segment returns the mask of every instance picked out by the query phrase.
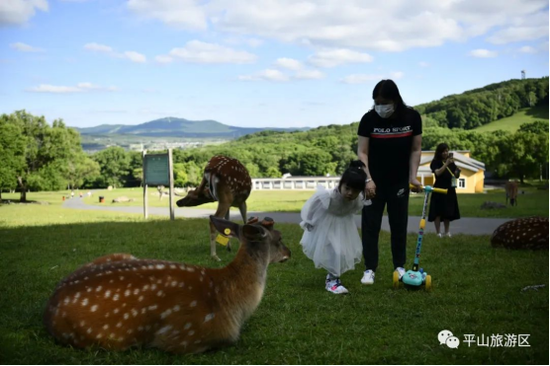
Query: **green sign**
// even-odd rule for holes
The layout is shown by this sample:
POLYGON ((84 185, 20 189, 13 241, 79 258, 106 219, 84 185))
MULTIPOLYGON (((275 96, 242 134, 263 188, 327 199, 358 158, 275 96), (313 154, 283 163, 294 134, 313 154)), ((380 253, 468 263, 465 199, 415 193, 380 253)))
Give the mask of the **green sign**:
POLYGON ((146 185, 164 185, 166 186, 170 184, 169 177, 169 161, 168 154, 153 154, 151 155, 145 155, 144 160, 144 180, 146 185))

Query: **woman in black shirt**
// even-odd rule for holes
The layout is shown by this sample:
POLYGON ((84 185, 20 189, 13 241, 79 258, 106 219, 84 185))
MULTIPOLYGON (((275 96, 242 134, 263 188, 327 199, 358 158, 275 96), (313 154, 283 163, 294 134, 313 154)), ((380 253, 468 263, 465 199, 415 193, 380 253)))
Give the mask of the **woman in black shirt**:
POLYGON ((452 156, 449 152, 448 144, 442 143, 437 146, 434 158, 431 163, 430 167, 435 176, 435 182, 434 187, 448 189, 447 195, 436 193, 432 194, 428 219, 429 222, 434 222, 435 228, 438 236, 442 237, 440 230, 440 224, 443 220, 445 229, 445 236, 451 237, 449 229, 450 221, 460 219, 460 215, 456 191, 457 179, 460 174, 460 170, 456 165, 452 156))
POLYGON ((364 163, 367 176, 365 187, 365 196, 368 200, 362 211, 362 232, 363 252, 366 269, 360 283, 367 285, 373 285, 379 259, 378 243, 384 210, 387 206, 391 235, 391 248, 394 268, 398 273, 400 278, 404 275, 405 271, 409 194, 409 185, 421 186, 416 177, 421 155, 422 125, 420 114, 404 103, 397 86, 392 80, 382 80, 375 87, 373 91, 374 108, 364 115, 360 122, 358 130, 358 157, 364 163))

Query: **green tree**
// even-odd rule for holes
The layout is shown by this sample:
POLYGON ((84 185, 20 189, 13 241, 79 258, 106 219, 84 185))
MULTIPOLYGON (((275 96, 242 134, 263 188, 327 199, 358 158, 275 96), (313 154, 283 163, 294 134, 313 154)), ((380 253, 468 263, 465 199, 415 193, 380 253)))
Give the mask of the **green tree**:
POLYGON ((17 180, 18 172, 23 170, 25 162, 24 155, 26 140, 22 134, 20 126, 9 120, 14 118, 12 116, 4 114, 0 116, 0 154, 2 161, 0 165, 0 198, 1 200, 2 189, 7 188, 11 190, 17 186, 17 180))
POLYGON ((174 182, 174 186, 177 187, 183 187, 187 184, 188 180, 187 172, 186 171, 185 164, 183 163, 175 163, 174 165, 173 163, 174 182))
POLYGON ((95 154, 92 158, 100 165, 100 179, 98 183, 104 186, 109 185, 107 186, 119 187, 123 186, 125 182, 125 177, 129 174, 130 161, 129 156, 122 147, 110 147, 95 154))

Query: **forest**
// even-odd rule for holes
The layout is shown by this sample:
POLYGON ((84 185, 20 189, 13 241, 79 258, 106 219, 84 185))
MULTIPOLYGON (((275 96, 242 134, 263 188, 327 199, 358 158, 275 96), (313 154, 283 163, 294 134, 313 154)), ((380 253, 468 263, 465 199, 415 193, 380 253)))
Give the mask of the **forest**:
MULTIPOLYGON (((433 150, 441 142, 445 142, 454 150, 469 150, 473 158, 486 164, 486 173, 494 177, 526 179, 539 177, 542 166, 546 167, 548 163, 549 128, 547 120, 525 123, 516 131, 477 132, 474 128, 514 114, 522 108, 548 106, 548 77, 539 79, 513 80, 491 85, 413 107, 422 114, 423 126, 422 150, 433 150)), ((88 156, 82 149, 80 135, 75 129, 69 128, 61 118, 48 124, 43 116, 35 116, 23 110, 0 115, 0 190, 21 191, 21 200, 26 201, 26 191, 85 188, 124 187, 140 186, 142 182, 142 157, 140 152, 126 151, 120 147, 111 147, 88 156)), ((288 132, 266 131, 250 134, 220 145, 173 151, 175 187, 196 186, 201 181, 203 167, 213 155, 222 154, 239 159, 247 168, 252 177, 281 177, 285 172, 297 176, 339 175, 356 156, 358 121, 347 125, 330 125, 304 131, 288 132)))

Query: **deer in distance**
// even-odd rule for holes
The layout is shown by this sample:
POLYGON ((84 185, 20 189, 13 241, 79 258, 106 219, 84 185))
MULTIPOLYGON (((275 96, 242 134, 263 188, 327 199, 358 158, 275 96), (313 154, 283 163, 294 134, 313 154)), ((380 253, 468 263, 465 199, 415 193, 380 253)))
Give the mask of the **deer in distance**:
POLYGON ((86 348, 96 346, 109 350, 123 350, 133 347, 152 347, 175 353, 198 353, 233 343, 238 340, 243 323, 251 316, 261 301, 266 282, 268 264, 275 262, 283 262, 290 258, 292 252, 284 245, 280 232, 274 229, 274 220, 252 218, 244 226, 210 215, 210 220, 220 233, 238 238, 241 244, 233 261, 225 267, 213 269, 163 260, 137 259, 129 254, 113 254, 105 256, 79 268, 60 282, 47 304, 43 318, 46 329, 60 343, 78 348, 86 348))
MULTIPOLYGON (((178 207, 189 207, 196 206, 211 202, 218 202, 218 206, 214 216, 219 217, 224 217, 229 221, 229 211, 231 206, 238 207, 244 223, 246 223, 247 211, 246 201, 250 194, 252 187, 252 182, 249 174, 247 170, 238 160, 224 156, 219 155, 211 158, 204 170, 203 178, 199 186, 194 190, 189 191, 187 195, 176 202, 178 207)), ((220 260, 216 253, 216 231, 212 222, 210 222, 210 239, 211 257, 219 262, 220 260)), ((227 243, 227 249, 231 250, 230 243, 227 243)))

